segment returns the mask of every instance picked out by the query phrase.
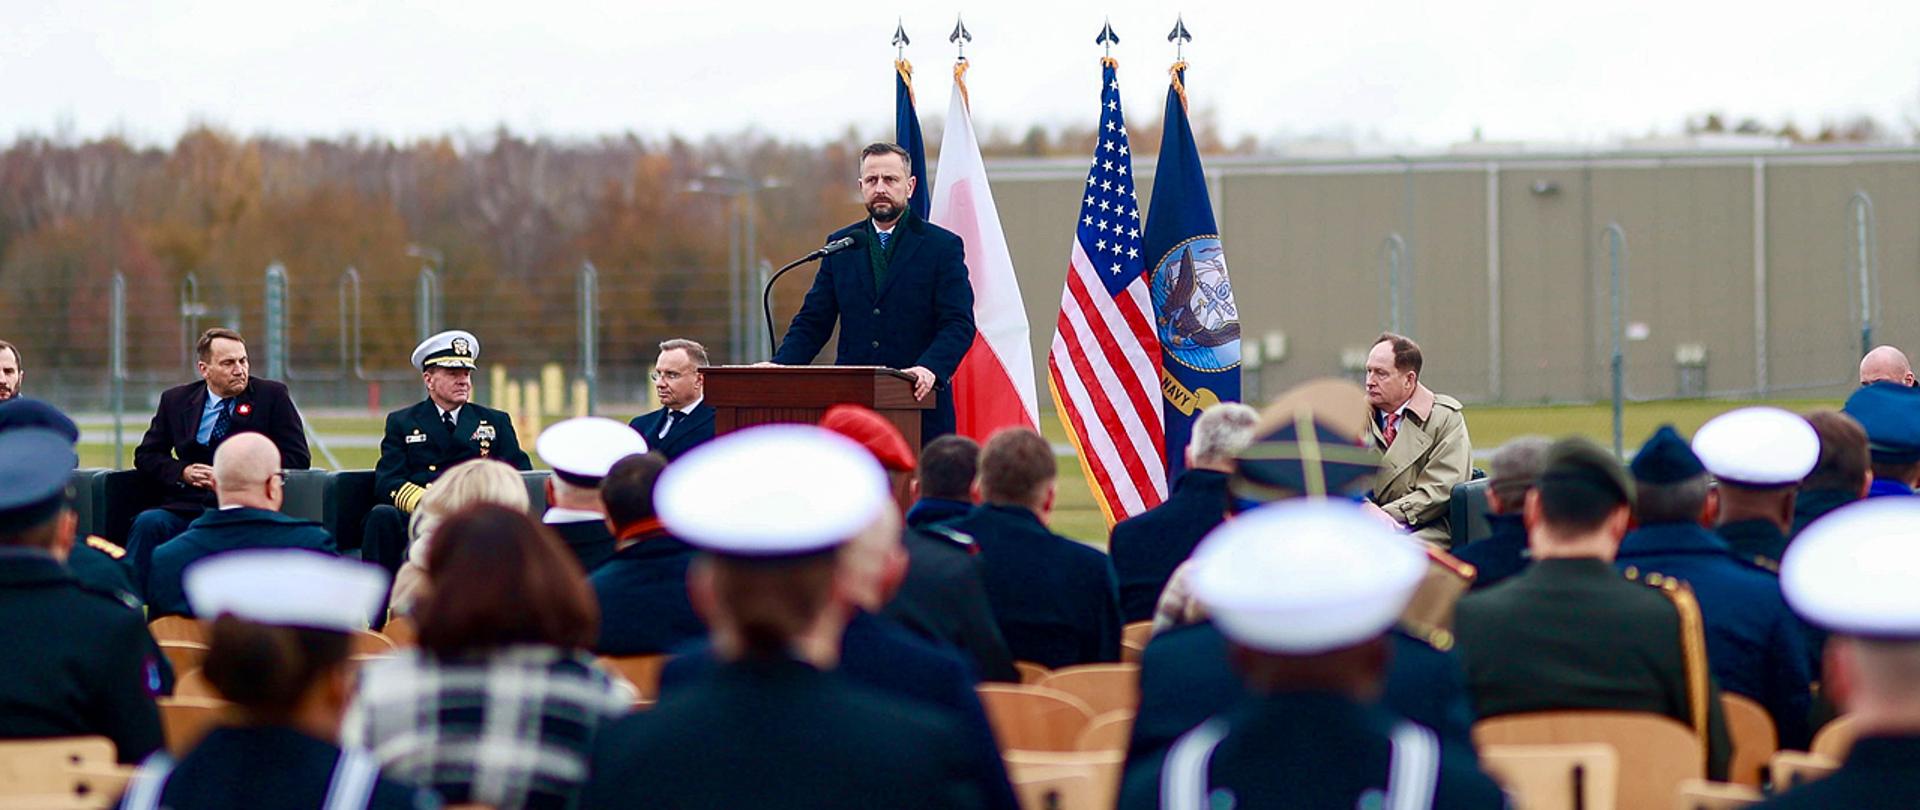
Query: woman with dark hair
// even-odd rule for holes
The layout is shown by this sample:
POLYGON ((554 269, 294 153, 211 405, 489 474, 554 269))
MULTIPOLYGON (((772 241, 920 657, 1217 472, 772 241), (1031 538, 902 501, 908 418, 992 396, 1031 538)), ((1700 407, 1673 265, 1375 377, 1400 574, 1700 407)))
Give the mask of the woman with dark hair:
POLYGON ((600 723, 628 712, 632 698, 601 670, 586 650, 597 637, 598 608, 579 563, 552 533, 519 510, 483 502, 454 513, 436 528, 425 568, 433 586, 415 608, 420 647, 364 667, 346 726, 346 740, 369 751, 390 773, 436 788, 449 802, 482 804, 499 810, 570 807, 587 775, 589 745, 600 723))
POLYGON ((125 810, 216 808, 319 809, 439 807, 437 796, 383 779, 379 766, 363 752, 336 745, 350 690, 350 634, 362 628, 387 590, 387 575, 376 567, 304 550, 231 551, 190 567, 183 583, 195 615, 211 618, 210 641, 202 672, 223 697, 234 704, 241 724, 216 728, 176 764, 164 752, 156 753, 141 766, 120 803, 125 810))

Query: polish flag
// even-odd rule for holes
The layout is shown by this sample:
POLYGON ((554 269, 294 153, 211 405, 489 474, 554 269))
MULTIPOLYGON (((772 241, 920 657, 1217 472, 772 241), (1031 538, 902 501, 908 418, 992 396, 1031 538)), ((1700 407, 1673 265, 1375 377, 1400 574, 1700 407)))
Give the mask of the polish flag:
POLYGON ((977 330, 974 342, 952 380, 958 433, 982 442, 1002 427, 1021 426, 1038 430, 1035 375, 1026 314, 970 117, 963 75, 957 70, 949 113, 946 119, 929 220, 961 237, 965 245, 965 258, 975 298, 974 313, 977 330))

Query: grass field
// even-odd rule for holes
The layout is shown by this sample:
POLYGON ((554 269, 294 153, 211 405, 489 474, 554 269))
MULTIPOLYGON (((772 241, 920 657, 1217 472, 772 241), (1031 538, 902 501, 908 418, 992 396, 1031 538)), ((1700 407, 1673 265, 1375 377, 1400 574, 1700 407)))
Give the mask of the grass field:
MULTIPOLYGON (((1520 435, 1537 434, 1555 437, 1580 434, 1607 446, 1611 441, 1611 414, 1609 404, 1469 407, 1466 414, 1476 453, 1481 457, 1504 442, 1520 435)), ((1660 424, 1671 423, 1687 436, 1716 414, 1754 402, 1729 400, 1679 400, 1626 405, 1624 412, 1623 440, 1629 453, 1660 424)), ((1077 461, 1069 455, 1060 458, 1060 477, 1053 524, 1056 531, 1097 546, 1104 546, 1108 530, 1077 461)), ((324 439, 341 469, 370 469, 378 458, 377 441, 383 426, 383 417, 330 414, 309 418, 310 428, 324 439)), ((145 416, 130 417, 124 427, 125 454, 119 464, 113 464, 111 443, 91 440, 103 434, 98 422, 88 424, 89 440, 81 445, 81 466, 102 467, 130 467, 132 450, 145 426, 145 416)), ((1839 407, 1838 400, 1772 400, 1766 403, 1798 412, 1839 407)), ((1056 446, 1069 447, 1065 432, 1052 412, 1042 412, 1042 431, 1056 446)), ((318 446, 314 447, 315 467, 328 466, 318 446)), ((522 444, 531 452, 532 436, 522 435, 522 444)), ((633 413, 607 413, 610 417, 627 420, 633 413)))

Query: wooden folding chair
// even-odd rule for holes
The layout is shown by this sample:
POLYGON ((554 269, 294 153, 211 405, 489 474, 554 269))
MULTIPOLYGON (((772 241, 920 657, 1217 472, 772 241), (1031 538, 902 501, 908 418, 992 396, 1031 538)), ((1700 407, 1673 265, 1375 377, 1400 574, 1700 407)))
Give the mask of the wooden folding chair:
POLYGON ((1123 627, 1122 640, 1122 663, 1139 663, 1144 652, 1145 647, 1150 641, 1153 634, 1153 624, 1151 620, 1129 623, 1123 627))
POLYGON ((1652 808, 1670 806, 1681 782, 1705 777, 1705 755, 1702 743, 1689 727, 1657 713, 1586 710, 1568 710, 1507 715, 1480 720, 1472 730, 1477 745, 1600 743, 1612 746, 1618 758, 1618 777, 1615 795, 1619 806, 1627 808, 1652 808))
POLYGON ((1037 663, 1022 661, 1016 661, 1015 666, 1023 684, 1033 685, 1037 684, 1051 673, 1050 669, 1037 663))
POLYGON ((1728 780, 1739 785, 1757 788, 1764 784, 1763 778, 1767 762, 1778 749, 1778 740, 1773 721, 1765 709, 1752 699, 1722 691, 1722 703, 1732 748, 1728 780))
POLYGON ((1844 714, 1827 723, 1814 735, 1809 752, 1826 757, 1836 762, 1844 761, 1858 735, 1854 719, 1844 714))
POLYGON ((1055 670, 1036 685, 1069 693, 1081 698, 1095 714, 1121 709, 1136 710, 1139 704, 1139 665, 1122 663, 1078 665, 1055 670))
POLYGON ((1083 700, 1071 694, 1038 686, 989 683, 976 687, 1002 752, 1018 750, 1069 752, 1074 750, 1077 737, 1094 713, 1083 700))
POLYGON ((102 736, 0 741, 0 805, 11 807, 81 807, 102 808, 112 806, 130 771, 117 765, 114 743, 102 736))
POLYGON ((162 653, 167 659, 176 677, 200 668, 207 654, 208 646, 204 643, 189 641, 165 640, 158 642, 162 653))
POLYGON ((168 752, 176 758, 184 756, 213 728, 231 721, 228 701, 209 698, 189 697, 162 697, 157 700, 168 752))
POLYGON ((1511 795, 1521 810, 1613 810, 1618 780, 1619 758, 1613 747, 1602 742, 1546 745, 1487 745, 1480 748, 1481 766, 1511 795))
POLYGON ((197 669, 190 672, 178 675, 176 682, 173 696, 177 698, 198 698, 220 700, 224 700, 224 696, 208 681, 202 670, 197 669))
POLYGON ((1011 751, 1005 758, 1006 768, 1023 810, 1108 810, 1116 805, 1125 757, 1125 751, 1065 752, 1011 751))
POLYGON ((350 655, 357 656, 370 656, 391 655, 398 647, 392 639, 379 632, 370 630, 360 630, 353 635, 350 646, 350 655))
POLYGON ((1118 750, 1123 752, 1128 749, 1132 727, 1137 713, 1131 709, 1117 709, 1100 713, 1089 720, 1076 739, 1075 748, 1081 751, 1118 750))
POLYGON ((391 616, 380 632, 388 638, 397 648, 404 649, 418 646, 418 629, 412 618, 405 616, 391 616))
POLYGON ((658 700, 661 674, 669 657, 665 654, 636 656, 604 656, 598 659, 602 665, 613 673, 627 680, 635 688, 638 700, 653 701, 658 700))
POLYGON ((1680 786, 1675 805, 1676 810, 1739 810, 1761 801, 1764 797, 1757 788, 1741 784, 1715 782, 1704 780, 1688 780, 1680 786))
POLYGON ((204 644, 208 641, 208 628, 196 618, 174 615, 156 618, 148 624, 150 632, 157 641, 186 641, 204 644))
POLYGON ((1807 783, 1824 778, 1839 768, 1839 761, 1822 755, 1793 751, 1780 751, 1773 756, 1768 765, 1771 789, 1778 794, 1807 783))

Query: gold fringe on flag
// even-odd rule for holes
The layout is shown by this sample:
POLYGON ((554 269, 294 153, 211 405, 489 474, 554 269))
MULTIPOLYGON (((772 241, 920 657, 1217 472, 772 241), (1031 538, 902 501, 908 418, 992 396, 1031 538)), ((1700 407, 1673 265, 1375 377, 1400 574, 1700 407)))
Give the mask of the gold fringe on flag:
POLYGON ((1178 60, 1170 67, 1170 74, 1172 78, 1172 85, 1179 97, 1182 105, 1183 112, 1188 111, 1188 101, 1181 75, 1189 64, 1183 60, 1178 60))
POLYGON ((953 73, 955 82, 962 95, 963 103, 970 111, 970 98, 964 78, 970 64, 963 56, 956 61, 953 73))
POLYGON ((896 60, 895 64, 897 72, 907 87, 909 94, 909 99, 917 104, 913 90, 912 81, 912 67, 910 61, 903 58, 896 60))

